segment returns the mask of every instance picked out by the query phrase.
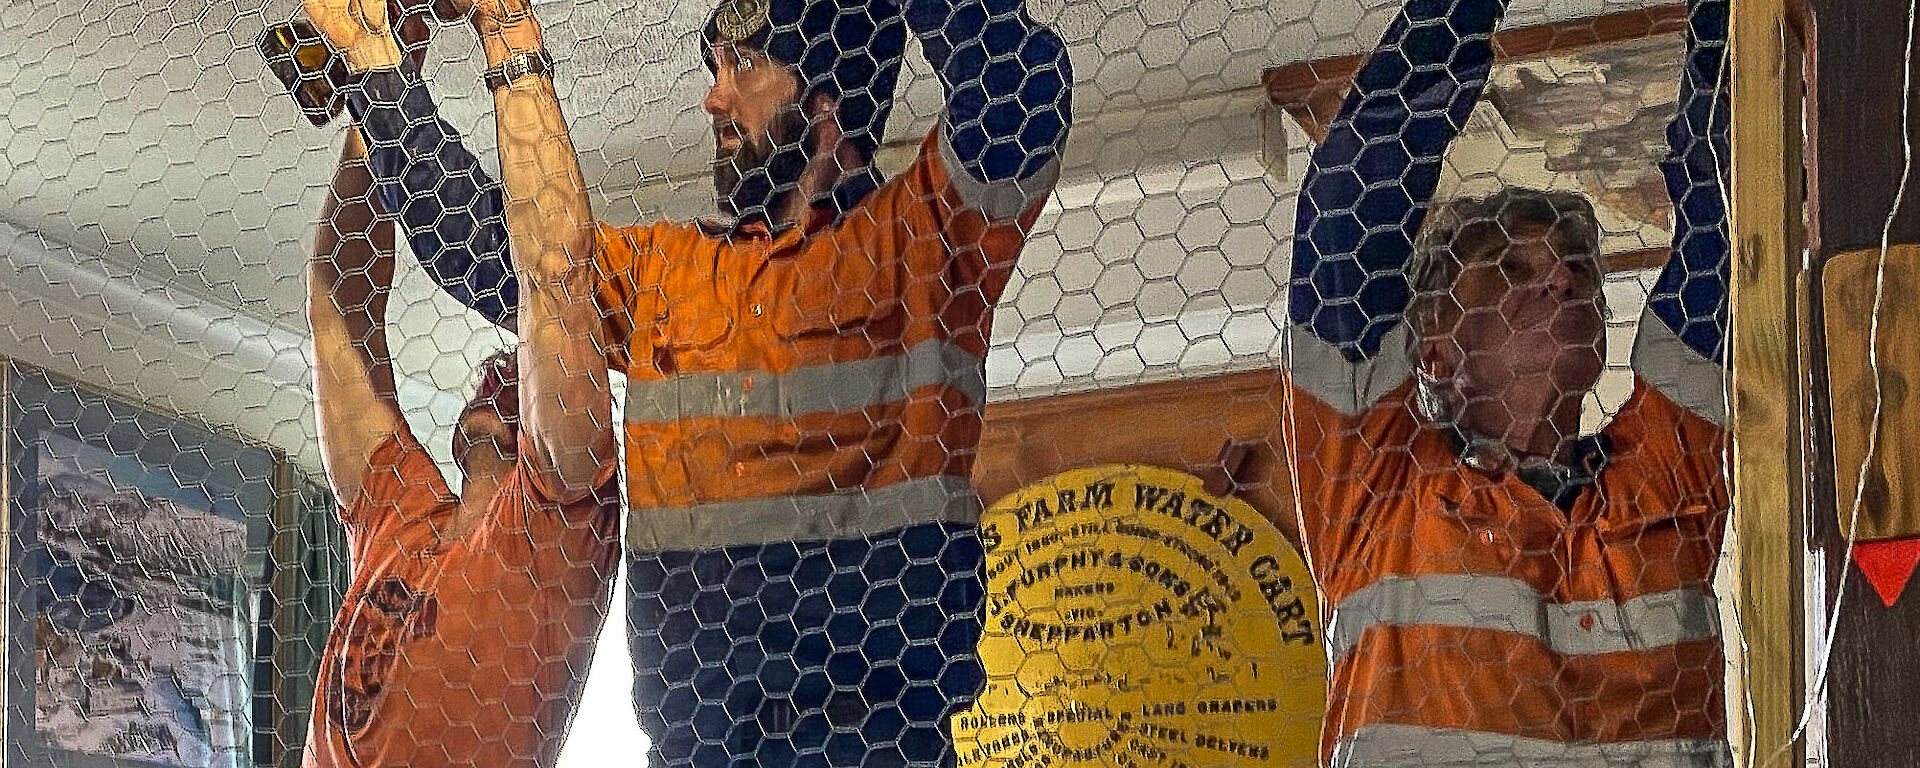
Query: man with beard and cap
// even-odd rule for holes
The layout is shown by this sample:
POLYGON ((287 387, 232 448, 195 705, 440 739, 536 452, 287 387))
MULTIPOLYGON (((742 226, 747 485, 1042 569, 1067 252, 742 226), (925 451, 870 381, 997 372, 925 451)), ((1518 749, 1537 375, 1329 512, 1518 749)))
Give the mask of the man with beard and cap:
MULTIPOLYGON (((594 229, 611 367, 626 373, 627 538, 635 704, 657 765, 941 765, 955 762, 947 721, 983 684, 975 654, 981 596, 979 502, 969 477, 980 433, 990 316, 1054 180, 1069 121, 1070 68, 1062 40, 1012 0, 727 0, 709 18, 702 41, 715 82, 702 106, 715 120, 715 185, 726 220, 594 229), (946 111, 903 174, 885 181, 872 166, 911 28, 947 91, 946 111)), ((516 301, 501 194, 436 110, 417 69, 380 50, 381 33, 329 38, 357 74, 347 104, 367 137, 380 200, 397 213, 416 255, 450 293, 496 322, 507 322, 516 301)), ((511 93, 551 82, 541 29, 525 0, 485 0, 474 9, 501 118, 560 122, 558 99, 510 102, 511 93)), ((546 192, 575 194, 578 179, 553 179, 546 192)))
POLYGON ((1599 229, 1592 204, 1577 194, 1517 188, 1428 207, 1448 145, 1465 124, 1494 62, 1493 29, 1507 6, 1503 0, 1409 0, 1365 65, 1313 158, 1299 196, 1289 309, 1287 386, 1275 390, 1283 421, 1272 442, 1289 450, 1302 534, 1323 604, 1331 675, 1321 746, 1323 764, 1373 768, 1447 766, 1730 766, 1718 615, 1712 584, 1729 498, 1723 477, 1726 296, 1729 256, 1720 161, 1727 153, 1726 0, 1693 0, 1669 156, 1662 166, 1674 206, 1672 251, 1637 326, 1633 392, 1598 434, 1579 435, 1582 410, 1604 367, 1607 321, 1599 229))

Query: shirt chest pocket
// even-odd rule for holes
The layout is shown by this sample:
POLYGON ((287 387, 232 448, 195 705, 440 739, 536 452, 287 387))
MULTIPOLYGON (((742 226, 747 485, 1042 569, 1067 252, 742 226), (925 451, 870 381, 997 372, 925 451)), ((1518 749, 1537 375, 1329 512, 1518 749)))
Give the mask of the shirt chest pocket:
POLYGON ((1504 562, 1522 553, 1540 551, 1550 548, 1558 536, 1558 517, 1543 500, 1512 498, 1508 488, 1496 486, 1474 489, 1459 487, 1427 490, 1419 499, 1420 509, 1427 510, 1430 523, 1445 533, 1423 538, 1422 544, 1438 547, 1440 551, 1452 549, 1457 557, 1468 557, 1467 552, 1476 550, 1482 554, 1497 554, 1504 562), (1448 546, 1441 540, 1452 539, 1448 546))
POLYGON ((773 332, 785 338, 865 333, 871 325, 888 315, 890 307, 898 306, 899 278, 894 263, 863 252, 838 253, 830 241, 792 259, 775 259, 749 293, 750 311, 769 312, 773 332))
POLYGON ((734 302, 726 293, 728 280, 714 277, 710 271, 670 270, 661 282, 654 303, 654 336, 657 346, 673 352, 691 352, 719 347, 734 329, 734 302))

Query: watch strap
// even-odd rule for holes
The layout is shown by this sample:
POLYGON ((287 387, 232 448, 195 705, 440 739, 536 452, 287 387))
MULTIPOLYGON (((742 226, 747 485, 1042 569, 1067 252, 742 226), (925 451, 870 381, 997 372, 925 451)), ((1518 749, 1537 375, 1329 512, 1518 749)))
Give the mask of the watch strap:
POLYGON ((552 74, 554 62, 549 54, 543 49, 537 51, 517 54, 503 61, 500 66, 487 70, 485 74, 485 81, 489 91, 496 91, 526 76, 537 74, 552 74))

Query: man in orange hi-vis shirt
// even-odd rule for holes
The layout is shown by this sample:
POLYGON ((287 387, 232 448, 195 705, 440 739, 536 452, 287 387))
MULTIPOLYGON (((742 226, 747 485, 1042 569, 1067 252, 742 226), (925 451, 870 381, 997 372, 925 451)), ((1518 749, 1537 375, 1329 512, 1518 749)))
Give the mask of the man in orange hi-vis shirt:
MULTIPOLYGON (((950 765, 956 760, 946 722, 985 682, 975 655, 981 597, 979 502, 970 480, 985 398, 984 361, 993 311, 1032 225, 1058 177, 1073 78, 1063 41, 1016 0, 724 0, 711 13, 699 39, 714 82, 701 107, 713 121, 715 194, 724 219, 596 229, 601 305, 608 314, 609 365, 626 373, 627 542, 635 706, 656 766, 950 765), (944 114, 904 173, 884 180, 873 165, 911 30, 947 92, 944 114)), ((360 62, 355 39, 333 39, 357 79, 346 100, 368 141, 379 198, 397 214, 415 254, 449 293, 496 322, 510 322, 519 231, 510 249, 499 191, 436 110, 417 70, 392 57, 360 62)), ((538 19, 526 2, 482 3, 476 17, 496 94, 548 78, 552 65, 538 19)), ((556 98, 527 107, 528 119, 560 120, 556 98)), ((579 194, 569 178, 549 189, 579 194)))
MULTIPOLYGON (((464 481, 456 497, 401 415, 386 341, 385 312, 393 272, 393 224, 376 218, 360 135, 350 131, 309 266, 309 319, 314 343, 316 410, 322 456, 350 545, 353 575, 322 658, 304 763, 309 768, 360 766, 472 766, 538 768, 556 761, 609 605, 619 554, 615 440, 596 291, 591 220, 584 193, 532 193, 555 179, 578 179, 579 171, 563 123, 524 119, 523 103, 541 97, 537 86, 526 84, 501 98, 499 133, 509 196, 518 202, 510 214, 519 253, 518 351, 488 359, 478 391, 457 420, 452 451, 464 481)), ((385 15, 384 0, 311 0, 307 9, 321 30, 360 29, 361 3, 385 15)), ((396 42, 383 31, 363 52, 400 58, 396 42)))
POLYGON ((1285 423, 1273 441, 1290 453, 1304 539, 1325 608, 1331 676, 1321 759, 1335 766, 1695 767, 1729 765, 1717 607, 1711 583, 1727 510, 1722 355, 1728 246, 1715 156, 1726 157, 1726 97, 1722 65, 1728 6, 1723 0, 1694 0, 1679 113, 1668 130, 1672 152, 1663 168, 1675 205, 1673 256, 1653 289, 1634 350, 1634 392, 1598 435, 1578 435, 1583 403, 1597 384, 1605 359, 1604 271, 1593 207, 1576 194, 1510 188, 1483 199, 1453 200, 1424 215, 1448 144, 1464 124, 1490 69, 1501 0, 1410 0, 1366 65, 1314 157, 1300 196, 1289 310, 1287 385, 1280 391, 1285 423))

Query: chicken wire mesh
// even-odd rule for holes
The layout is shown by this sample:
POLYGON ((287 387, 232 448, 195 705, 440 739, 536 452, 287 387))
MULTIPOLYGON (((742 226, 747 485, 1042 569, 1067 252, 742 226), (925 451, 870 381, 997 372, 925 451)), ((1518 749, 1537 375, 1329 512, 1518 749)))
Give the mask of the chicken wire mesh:
MULTIPOLYGON (((0 7, 0 132, 7 422, 6 765, 554 764, 563 741, 596 744, 591 760, 659 765, 1721 765, 1729 759, 1715 568, 1724 518, 1725 2, 1550 4, 1473 0, 1109 3, 949 0, 681 3, 534 2, 551 66, 530 55, 508 88, 552 90, 493 102, 484 78, 527 41, 507 30, 480 44, 458 5, 387 5, 400 56, 370 66, 325 41, 348 4, 29 0, 0 7), (1264 377, 1257 441, 1274 474, 1192 507, 1137 495, 1029 527, 969 482, 999 404, 1234 376, 1264 377), (620 444, 618 486, 577 497, 543 482, 518 404, 542 393, 486 359, 525 336, 520 360, 564 354, 529 328, 520 262, 560 242, 590 243, 594 316, 611 377, 612 423, 569 424, 553 444, 577 448, 608 428, 620 444), (643 738, 608 744, 573 723, 600 633, 643 738), (1258 550, 1302 554, 1298 573, 1241 559, 1226 520, 1257 525, 1258 550), (571 143, 495 116, 548 99, 563 113, 571 143), (596 226, 589 234, 543 223, 578 188, 596 226), (539 145, 569 150, 539 175, 516 174, 539 145), (1141 527, 1164 518, 1194 530, 1150 539, 1141 527), (1145 576, 1149 560, 1197 570, 1145 576)), ((1162 424, 1091 424, 1092 433, 1151 432, 1162 424)), ((1021 486, 1076 466, 1020 469, 1021 486)))

